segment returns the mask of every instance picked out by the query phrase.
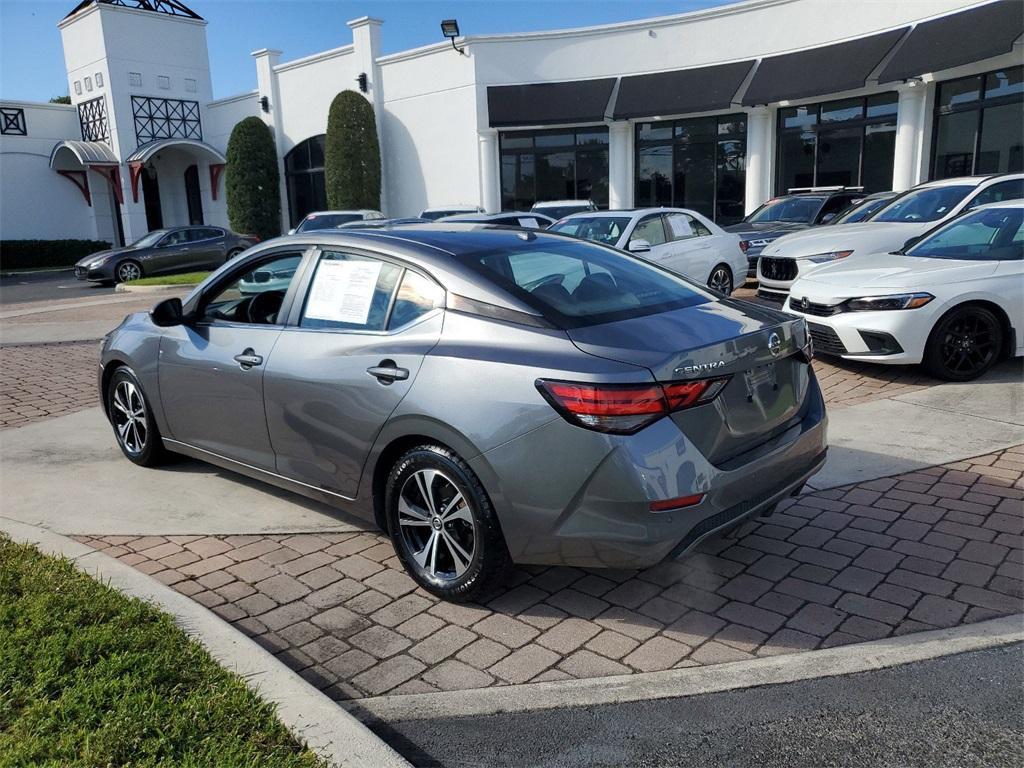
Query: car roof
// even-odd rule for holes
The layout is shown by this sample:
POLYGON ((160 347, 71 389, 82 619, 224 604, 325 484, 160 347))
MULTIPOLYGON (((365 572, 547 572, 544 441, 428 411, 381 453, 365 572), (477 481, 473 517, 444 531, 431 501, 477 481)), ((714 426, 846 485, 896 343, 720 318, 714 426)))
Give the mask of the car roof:
POLYGON ((984 204, 974 208, 969 212, 973 213, 981 210, 998 209, 1002 208, 1007 209, 1020 209, 1024 208, 1024 199, 1017 199, 1015 200, 1009 200, 984 204))
POLYGON ((327 210, 310 212, 303 218, 308 218, 311 216, 347 214, 379 213, 379 211, 368 209, 350 209, 346 210, 327 210))
POLYGON ((424 208, 422 212, 432 212, 450 210, 456 210, 468 212, 479 212, 480 210, 479 206, 465 203, 455 203, 448 205, 441 205, 424 208))
POLYGON ((570 215, 574 218, 593 218, 616 217, 626 217, 631 218, 650 214, 661 213, 683 213, 690 214, 694 213, 692 210, 672 207, 646 207, 648 208, 616 209, 593 211, 582 211, 570 215))
POLYGON ((445 217, 438 221, 443 222, 474 221, 485 221, 509 217, 535 217, 539 215, 544 216, 544 218, 552 218, 534 211, 525 212, 515 211, 506 211, 508 212, 490 213, 484 213, 474 212, 456 214, 445 217))
POLYGON ((550 207, 576 205, 591 205, 593 204, 591 200, 579 199, 565 199, 561 200, 553 200, 539 201, 534 204, 533 208, 544 207, 550 207))
POLYGON ((947 186, 978 186, 991 180, 1002 179, 1012 180, 1013 179, 1024 178, 1024 174, 1018 173, 1008 173, 1004 174, 990 174, 969 176, 955 177, 925 182, 914 188, 929 188, 947 186))

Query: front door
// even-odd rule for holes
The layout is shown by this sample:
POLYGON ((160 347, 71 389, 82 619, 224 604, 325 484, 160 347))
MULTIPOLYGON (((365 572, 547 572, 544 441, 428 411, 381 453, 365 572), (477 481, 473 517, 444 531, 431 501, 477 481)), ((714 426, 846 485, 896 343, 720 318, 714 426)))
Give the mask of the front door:
POLYGON ((199 178, 197 165, 191 165, 186 170, 184 175, 186 199, 188 211, 189 225, 200 225, 204 223, 203 216, 202 201, 199 183, 199 178))
POLYGON ((159 187, 155 169, 151 167, 145 167, 141 174, 144 201, 148 231, 152 231, 163 227, 162 209, 161 205, 159 187))
POLYGON ((264 385, 268 427, 279 474, 322 489, 354 498, 367 455, 379 432, 412 385, 426 353, 437 343, 441 333, 443 289, 426 276, 393 262, 362 255, 326 250, 320 257, 302 305, 293 310, 294 324, 285 328, 266 365, 264 385))
POLYGON ((275 462, 269 439, 264 408, 264 377, 265 365, 281 334, 283 319, 278 317, 288 295, 290 277, 267 285, 265 290, 245 279, 254 268, 274 269, 275 265, 289 263, 293 268, 300 253, 276 253, 257 263, 248 263, 211 288, 211 296, 200 301, 196 319, 188 324, 168 329, 161 341, 159 375, 161 400, 171 439, 259 468, 273 471, 275 462))

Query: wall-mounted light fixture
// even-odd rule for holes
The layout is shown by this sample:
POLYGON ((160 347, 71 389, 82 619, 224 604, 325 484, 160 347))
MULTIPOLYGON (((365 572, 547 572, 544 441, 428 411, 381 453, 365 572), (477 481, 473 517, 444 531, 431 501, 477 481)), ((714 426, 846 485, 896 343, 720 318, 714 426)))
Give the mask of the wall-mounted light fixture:
POLYGON ((259 101, 261 108, 264 113, 269 113, 270 110, 269 105, 269 98, 266 96, 262 96, 259 101))
POLYGON ((440 25, 443 36, 451 41, 452 47, 462 55, 467 55, 463 49, 456 46, 455 42, 455 38, 460 36, 460 32, 458 23, 456 19, 447 19, 441 21, 440 25))
POLYGON ((360 73, 356 79, 360 90, 363 94, 368 92, 368 77, 366 73, 360 73))

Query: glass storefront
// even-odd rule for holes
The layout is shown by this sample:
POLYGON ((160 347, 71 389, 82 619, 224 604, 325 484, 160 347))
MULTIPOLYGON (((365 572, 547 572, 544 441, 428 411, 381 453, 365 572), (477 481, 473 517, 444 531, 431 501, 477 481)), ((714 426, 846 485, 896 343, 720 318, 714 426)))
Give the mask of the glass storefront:
POLYGON ((301 142, 285 155, 284 162, 290 224, 293 228, 309 213, 323 210, 327 208, 324 171, 324 153, 325 135, 318 135, 301 142))
POLYGON ((685 207, 699 212, 722 224, 735 223, 743 217, 745 194, 746 115, 724 115, 671 121, 639 123, 636 127, 635 195, 634 203, 637 207, 650 206, 666 206, 685 207))
POLYGON ((536 202, 566 199, 591 200, 603 209, 608 207, 609 160, 608 149, 609 135, 607 127, 591 127, 586 128, 533 131, 501 132, 499 136, 501 163, 502 211, 528 211, 536 202))
POLYGON ((897 96, 894 92, 876 95, 779 109, 776 193, 783 194, 792 188, 834 186, 862 187, 868 192, 890 190, 892 185, 896 130, 897 96))
POLYGON ((940 83, 937 88, 933 147, 932 179, 940 179, 965 175, 1004 172, 1018 172, 1024 170, 1024 67, 1016 67, 940 83))

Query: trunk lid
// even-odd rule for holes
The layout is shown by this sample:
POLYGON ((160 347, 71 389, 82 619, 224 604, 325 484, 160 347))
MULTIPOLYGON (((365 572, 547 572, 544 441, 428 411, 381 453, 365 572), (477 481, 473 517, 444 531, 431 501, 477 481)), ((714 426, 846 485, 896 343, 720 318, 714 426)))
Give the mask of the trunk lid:
POLYGON ((805 343, 805 325, 802 320, 758 305, 726 299, 663 313, 566 331, 574 343, 583 351, 607 359, 643 366, 660 382, 682 381, 729 376, 729 382, 713 402, 673 413, 671 418, 707 458, 718 465, 742 462, 742 456, 794 426, 803 414, 809 383, 809 366, 799 354, 805 343))

